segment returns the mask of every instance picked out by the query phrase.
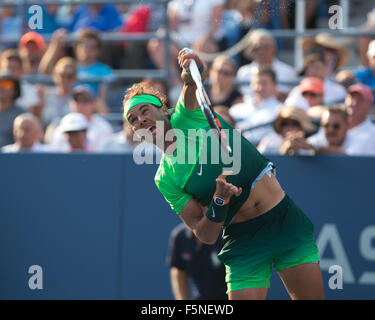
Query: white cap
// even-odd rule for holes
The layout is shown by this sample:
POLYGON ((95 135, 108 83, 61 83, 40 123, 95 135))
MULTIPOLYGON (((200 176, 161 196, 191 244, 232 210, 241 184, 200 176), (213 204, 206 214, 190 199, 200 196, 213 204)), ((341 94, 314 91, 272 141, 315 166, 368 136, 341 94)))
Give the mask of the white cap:
POLYGON ((83 114, 77 113, 70 113, 63 117, 63 118, 60 123, 60 127, 62 131, 63 132, 67 132, 78 131, 87 130, 88 128, 88 122, 86 118, 83 114))
POLYGON ((369 44, 367 52, 367 56, 370 58, 375 57, 375 40, 372 40, 369 44))

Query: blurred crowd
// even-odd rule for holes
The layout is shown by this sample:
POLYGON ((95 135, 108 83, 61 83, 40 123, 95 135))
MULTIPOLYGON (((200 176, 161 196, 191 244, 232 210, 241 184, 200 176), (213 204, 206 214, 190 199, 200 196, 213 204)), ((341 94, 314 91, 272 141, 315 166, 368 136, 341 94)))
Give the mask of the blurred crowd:
MULTIPOLYGON (((375 89, 375 36, 362 36, 352 39, 350 43, 323 32, 313 37, 305 37, 302 44, 303 66, 298 69, 282 60, 281 53, 290 45, 290 41, 274 38, 273 29, 294 29, 295 0, 170 0, 167 12, 168 25, 174 40, 167 48, 159 38, 139 41, 105 41, 107 32, 126 33, 161 33, 165 25, 163 4, 158 2, 126 4, 69 4, 43 6, 43 29, 25 30, 30 14, 27 6, 0 6, 0 152, 131 152, 137 144, 125 122, 119 122, 121 111, 121 100, 126 90, 133 82, 142 80, 166 94, 172 108, 182 87, 177 60, 178 49, 189 46, 198 52, 217 55, 215 59, 206 62, 209 69, 209 77, 206 83, 208 94, 216 112, 237 129, 262 152, 271 154, 310 155, 331 153, 355 156, 375 156, 375 111, 374 107, 375 89), (117 76, 121 70, 140 69, 156 70, 166 68, 164 50, 169 50, 170 79, 143 78, 121 79, 117 76), (221 53, 237 43, 249 33, 247 46, 233 57, 221 53), (355 61, 356 65, 349 65, 349 60, 355 61)), ((339 2, 332 0, 308 0, 306 4, 306 28, 317 28, 319 19, 328 18, 328 7, 339 2)), ((358 30, 375 31, 375 6, 358 30)))

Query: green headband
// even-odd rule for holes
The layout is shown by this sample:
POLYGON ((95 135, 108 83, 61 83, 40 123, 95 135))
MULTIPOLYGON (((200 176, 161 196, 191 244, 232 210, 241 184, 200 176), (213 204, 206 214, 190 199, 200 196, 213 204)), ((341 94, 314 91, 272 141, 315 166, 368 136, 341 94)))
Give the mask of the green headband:
POLYGON ((141 103, 147 103, 152 104, 158 107, 161 107, 162 105, 161 101, 157 98, 156 97, 151 95, 146 94, 144 95, 139 95, 135 96, 127 101, 124 107, 124 116, 127 121, 127 115, 130 110, 135 106, 141 103))

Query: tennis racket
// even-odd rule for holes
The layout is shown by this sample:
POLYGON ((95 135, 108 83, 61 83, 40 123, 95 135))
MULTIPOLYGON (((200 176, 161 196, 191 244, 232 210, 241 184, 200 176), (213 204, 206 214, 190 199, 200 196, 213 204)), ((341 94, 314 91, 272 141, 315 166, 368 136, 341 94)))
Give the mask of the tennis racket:
MULTIPOLYGON (((221 147, 228 155, 232 151, 225 133, 222 128, 220 121, 213 110, 212 106, 202 82, 202 79, 198 68, 196 63, 194 59, 190 59, 189 71, 197 87, 195 94, 198 102, 202 111, 206 118, 211 128, 217 133, 215 135, 218 139, 221 147)), ((185 48, 184 50, 189 53, 193 53, 192 49, 185 48)))

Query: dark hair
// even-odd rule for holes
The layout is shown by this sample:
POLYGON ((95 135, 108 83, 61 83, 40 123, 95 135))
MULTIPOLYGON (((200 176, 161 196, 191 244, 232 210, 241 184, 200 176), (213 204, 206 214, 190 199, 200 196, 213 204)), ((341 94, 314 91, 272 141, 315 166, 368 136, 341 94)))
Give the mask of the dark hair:
POLYGON ((102 42, 99 36, 98 37, 98 33, 91 29, 87 28, 83 29, 82 29, 77 38, 75 46, 76 46, 81 42, 86 39, 93 39, 97 42, 98 48, 99 49, 103 48, 102 47, 102 42))
POLYGON ((134 84, 129 88, 126 91, 123 99, 122 108, 122 114, 124 111, 124 107, 127 101, 132 98, 138 95, 141 95, 146 94, 154 96, 158 99, 159 99, 162 104, 161 110, 162 109, 167 115, 168 113, 168 100, 166 96, 158 91, 153 87, 151 86, 146 82, 140 82, 134 84))
POLYGON ((14 98, 13 96, 14 101, 18 98, 20 97, 21 93, 21 89, 19 80, 8 74, 2 74, 4 75, 0 75, 0 80, 6 80, 11 81, 13 82, 15 86, 14 91, 14 98))
POLYGON ((7 49, 2 52, 0 56, 0 64, 5 60, 13 60, 17 61, 22 67, 22 60, 19 54, 18 53, 17 49, 7 49))
POLYGON ((276 73, 275 72, 272 68, 268 67, 264 67, 257 70, 256 75, 264 75, 269 76, 274 83, 277 83, 276 73))

